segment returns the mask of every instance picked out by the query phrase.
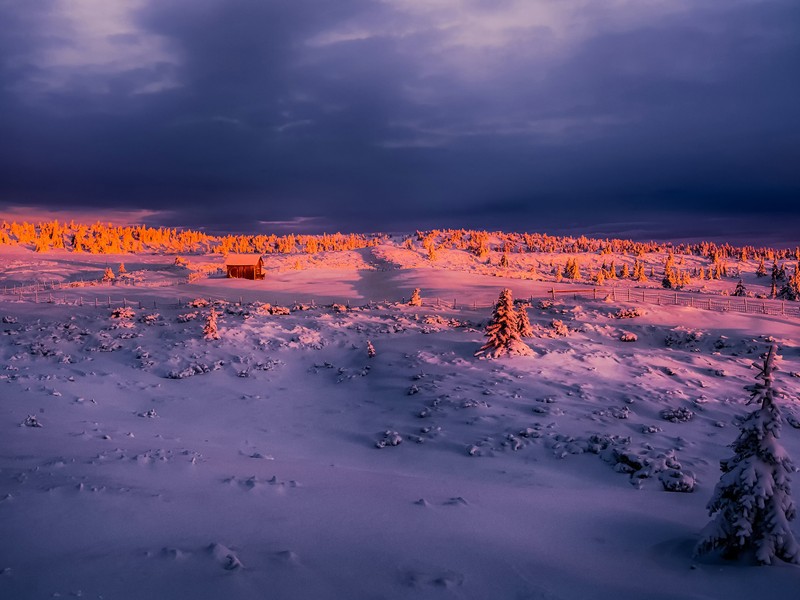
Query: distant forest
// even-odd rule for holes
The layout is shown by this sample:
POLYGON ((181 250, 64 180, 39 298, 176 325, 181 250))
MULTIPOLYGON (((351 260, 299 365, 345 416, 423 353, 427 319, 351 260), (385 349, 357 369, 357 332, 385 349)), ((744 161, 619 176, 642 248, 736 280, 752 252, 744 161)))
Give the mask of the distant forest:
MULTIPOLYGON (((332 252, 361 249, 390 241, 390 236, 383 234, 257 235, 236 235, 214 236, 195 230, 143 226, 118 226, 103 223, 81 224, 73 222, 63 223, 54 220, 46 222, 3 222, 0 226, 0 245, 19 245, 41 252, 57 249, 100 254, 147 253, 221 254, 236 253, 280 254, 332 252)), ((482 259, 491 252, 514 253, 588 253, 642 256, 648 253, 664 253, 703 256, 713 261, 725 259, 800 260, 800 247, 779 249, 769 247, 741 246, 702 241, 694 243, 645 242, 622 239, 602 239, 585 237, 555 236, 539 233, 513 233, 455 229, 436 229, 429 231, 418 231, 396 241, 407 249, 422 248, 433 261, 438 251, 444 249, 465 250, 482 259)))

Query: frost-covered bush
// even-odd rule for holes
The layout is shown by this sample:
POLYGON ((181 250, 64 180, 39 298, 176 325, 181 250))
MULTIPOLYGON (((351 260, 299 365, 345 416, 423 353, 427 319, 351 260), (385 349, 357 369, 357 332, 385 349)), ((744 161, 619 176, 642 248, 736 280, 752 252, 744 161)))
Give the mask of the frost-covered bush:
POLYGON ((209 305, 209 301, 203 298, 198 298, 193 300, 188 303, 189 306, 195 308, 201 308, 205 307, 209 305))
POLYGON ((200 315, 196 310, 192 312, 183 314, 179 314, 177 317, 177 321, 183 323, 191 321, 196 319, 200 315))
POLYGON ((131 319, 135 317, 135 313, 133 309, 129 307, 120 307, 112 310, 111 314, 111 318, 120 319, 131 319))
POLYGON ((157 323, 161 319, 160 314, 156 313, 144 315, 140 318, 141 322, 147 325, 153 325, 157 323))
POLYGON ((376 448, 383 448, 391 446, 399 446, 402 442, 402 436, 398 432, 390 430, 386 430, 382 435, 381 439, 376 442, 376 448))
POLYGON ((550 323, 551 331, 552 336, 560 336, 564 337, 569 335, 569 330, 567 326, 561 320, 555 319, 550 323))
POLYGON ((665 409, 660 412, 661 419, 675 423, 682 423, 690 421, 694 416, 694 412, 687 408, 683 407, 672 409, 665 409))
POLYGON ((376 352, 374 347, 370 340, 367 340, 367 353, 369 358, 372 358, 376 356, 376 352))
POLYGON ((614 318, 621 319, 626 319, 635 318, 644 315, 644 311, 637 307, 633 308, 627 309, 621 309, 613 315, 614 318))
POLYGON ((35 415, 28 415, 20 425, 26 427, 39 428, 43 427, 39 421, 38 421, 35 415))
POLYGON ((797 514, 791 497, 790 477, 794 470, 790 457, 778 441, 782 421, 779 409, 775 403, 774 376, 777 348, 773 344, 756 378, 761 380, 751 387, 751 403, 758 402, 761 406, 752 412, 741 422, 739 436, 732 445, 734 456, 720 461, 722 476, 707 507, 711 516, 716 515, 703 531, 694 553, 699 555, 720 549, 726 557, 735 557, 744 552, 754 551, 759 564, 771 564, 775 558, 800 565, 800 548, 789 524, 797 514))
POLYGON ((620 341, 625 342, 634 342, 638 340, 638 338, 636 334, 629 332, 623 332, 620 336, 620 341))

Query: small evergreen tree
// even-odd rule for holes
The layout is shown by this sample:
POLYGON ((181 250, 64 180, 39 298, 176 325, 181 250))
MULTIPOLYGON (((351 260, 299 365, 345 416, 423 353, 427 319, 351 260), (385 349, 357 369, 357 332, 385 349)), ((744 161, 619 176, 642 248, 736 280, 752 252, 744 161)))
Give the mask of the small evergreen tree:
POLYGON ((110 282, 114 280, 115 276, 112 269, 110 267, 106 267, 105 270, 102 280, 104 282, 110 282))
POLYGON ((420 294, 420 288, 415 288, 412 292, 412 294, 408 304, 411 306, 422 306, 422 300, 420 294))
POLYGON ((789 278, 781 289, 777 294, 777 297, 788 300, 796 301, 800 299, 800 265, 795 267, 794 274, 789 278))
POLYGON ((737 284, 735 289, 732 295, 742 297, 747 295, 745 286, 744 285, 742 280, 740 279, 737 284))
POLYGON ((514 305, 513 298, 511 290, 506 288, 502 290, 494 309, 492 317, 487 327, 486 332, 487 341, 474 355, 489 358, 495 358, 508 355, 532 355, 533 351, 521 340, 519 329, 519 317, 514 305))
POLYGON ((127 273, 124 263, 120 263, 118 270, 119 275, 127 273))
POLYGON ((767 271, 765 265, 763 257, 761 257, 757 268, 756 273, 757 277, 764 277, 767 275, 767 271))
POLYGON ((756 378, 761 381, 748 388, 751 392, 751 403, 758 402, 761 406, 749 414, 741 423, 739 436, 732 446, 735 456, 721 461, 720 466, 723 474, 707 507, 711 515, 718 515, 706 527, 695 550, 696 556, 714 550, 722 550, 726 557, 734 558, 743 552, 754 551, 759 564, 769 564, 776 558, 800 565, 800 548, 789 525, 796 515, 795 508, 791 498, 790 477, 794 470, 791 460, 778 441, 782 420, 779 409, 775 402, 774 376, 777 347, 772 345, 756 378))
POLYGON ((533 336, 533 328, 530 322, 527 310, 527 304, 523 304, 518 308, 517 315, 517 329, 521 338, 529 338, 533 336))
POLYGON ((218 314, 213 307, 206 319, 204 327, 202 331, 206 340, 216 340, 220 339, 217 320, 218 314))

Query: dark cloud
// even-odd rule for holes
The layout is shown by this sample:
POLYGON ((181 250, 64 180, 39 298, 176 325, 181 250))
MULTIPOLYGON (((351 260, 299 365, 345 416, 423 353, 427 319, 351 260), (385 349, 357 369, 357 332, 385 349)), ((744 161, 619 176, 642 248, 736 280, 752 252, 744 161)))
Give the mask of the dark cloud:
POLYGON ((773 223, 790 239, 799 214, 800 162, 800 7, 792 0, 675 3, 579 3, 370 1, 366 0, 259 2, 253 0, 142 2, 129 11, 100 0, 65 3, 55 1, 1 4, 0 57, 0 205, 161 211, 164 223, 233 230, 297 225, 309 229, 380 230, 436 226, 472 226, 555 230, 621 228, 620 235, 659 231, 659 236, 694 234, 696 222, 707 223, 708 235, 751 230, 753 219, 773 223))

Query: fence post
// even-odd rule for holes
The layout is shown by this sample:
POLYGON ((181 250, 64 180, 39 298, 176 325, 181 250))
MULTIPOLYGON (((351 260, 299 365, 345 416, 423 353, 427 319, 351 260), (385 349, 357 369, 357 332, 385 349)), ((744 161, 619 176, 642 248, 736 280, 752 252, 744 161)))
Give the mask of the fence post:
POLYGON ((674 300, 675 305, 678 305, 678 293, 676 292, 675 291, 674 300))
POLYGON ((153 304, 153 308, 156 309, 157 309, 156 299, 155 301, 154 299, 153 304))
POLYGON ((627 288, 627 300, 630 301, 631 299, 631 295, 630 288, 627 288))
POLYGON ((661 296, 659 295, 657 295, 657 303, 660 307, 661 303, 661 296))
POLYGON ((597 298, 597 291, 596 287, 594 288, 593 289, 593 300, 596 300, 597 298))
POLYGON ((645 303, 645 293, 646 292, 642 291, 642 302, 645 303))
POLYGON ((454 298, 453 303, 453 309, 455 310, 457 308, 456 299, 457 298, 454 298))
POLYGON ((748 298, 744 297, 744 305, 745 313, 749 312, 748 311, 747 299, 748 298))
POLYGON ((689 301, 690 299, 690 307, 694 308, 693 307, 693 296, 690 296, 689 301))
POLYGON ((108 309, 109 308, 111 308, 111 305, 110 294, 107 298, 108 309))
POLYGON ((38 303, 38 286, 37 284, 37 289, 35 291, 35 303, 38 303))
POLYGON ((551 287, 552 300, 555 301, 555 291, 554 286, 552 289, 551 287))
POLYGON ((781 304, 781 315, 784 316, 785 312, 784 313, 785 305, 785 301, 782 301, 781 304))
POLYGON ((616 295, 616 288, 614 287, 612 287, 612 300, 615 301, 617 300, 616 295))

